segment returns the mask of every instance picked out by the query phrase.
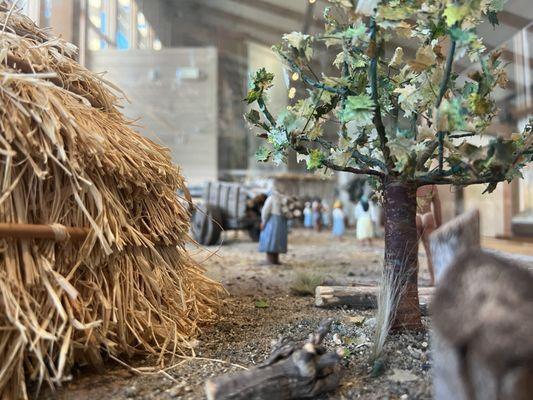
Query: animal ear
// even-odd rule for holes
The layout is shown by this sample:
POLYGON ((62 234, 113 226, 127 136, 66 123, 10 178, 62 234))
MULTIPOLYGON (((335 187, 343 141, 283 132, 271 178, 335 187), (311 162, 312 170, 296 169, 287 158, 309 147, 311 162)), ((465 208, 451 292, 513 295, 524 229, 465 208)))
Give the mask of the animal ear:
POLYGON ((480 219, 479 210, 475 210, 465 213, 455 218, 447 223, 431 234, 430 239, 430 246, 436 281, 438 283, 458 256, 464 252, 480 249, 480 219))

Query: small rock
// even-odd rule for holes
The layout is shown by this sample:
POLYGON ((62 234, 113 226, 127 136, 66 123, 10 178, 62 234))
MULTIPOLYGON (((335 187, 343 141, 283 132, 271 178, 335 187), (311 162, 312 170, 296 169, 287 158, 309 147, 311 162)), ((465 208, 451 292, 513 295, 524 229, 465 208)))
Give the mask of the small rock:
POLYGON ((407 349, 410 355, 414 358, 418 360, 419 360, 422 358, 422 354, 419 350, 415 349, 410 346, 408 346, 407 349))
POLYGON ((167 394, 171 397, 177 397, 181 395, 183 391, 183 386, 179 384, 167 390, 167 394))
POLYGON ((185 392, 191 392, 193 390, 191 386, 185 386, 184 389, 185 392))
POLYGON ((129 398, 133 398, 137 395, 138 391, 137 387, 133 386, 132 386, 125 388, 124 393, 125 397, 129 398))
POLYGON ((366 319, 363 325, 366 327, 373 329, 375 328, 376 324, 376 318, 368 318, 370 319, 366 319))
POLYGON ((409 398, 407 394, 404 394, 400 396, 400 400, 408 400, 408 398, 409 398))
POLYGON ((338 345, 341 345, 342 344, 342 340, 339 335, 340 334, 335 333, 333 336, 333 342, 338 345))
POLYGON ((350 316, 346 318, 349 323, 352 323, 358 325, 362 324, 365 320, 365 317, 363 316, 350 316))
POLYGON ((393 369, 393 373, 392 375, 388 377, 388 379, 396 382, 401 383, 413 381, 418 379, 418 377, 410 372, 405 370, 397 369, 393 369))
POLYGON ((422 341, 422 346, 423 348, 427 348, 428 346, 428 344, 425 340, 423 343, 422 341))

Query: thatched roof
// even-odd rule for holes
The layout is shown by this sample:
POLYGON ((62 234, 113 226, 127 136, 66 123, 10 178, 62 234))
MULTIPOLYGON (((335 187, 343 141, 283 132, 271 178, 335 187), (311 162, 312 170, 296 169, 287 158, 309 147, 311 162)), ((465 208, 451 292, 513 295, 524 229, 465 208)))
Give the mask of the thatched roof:
POLYGON ((24 378, 60 382, 72 363, 100 363, 103 350, 117 356, 146 352, 186 351, 187 340, 198 332, 197 324, 213 319, 221 288, 203 276, 203 272, 189 257, 184 247, 188 239, 189 217, 187 209, 178 199, 177 191, 184 188, 183 176, 171 162, 168 150, 139 135, 119 111, 117 90, 99 76, 87 70, 75 61, 75 48, 61 39, 51 37, 5 3, 0 2, 0 183, 0 223, 50 225, 59 231, 65 227, 89 228, 89 236, 80 244, 42 240, 0 239, 0 398, 21 398, 26 396, 24 378))

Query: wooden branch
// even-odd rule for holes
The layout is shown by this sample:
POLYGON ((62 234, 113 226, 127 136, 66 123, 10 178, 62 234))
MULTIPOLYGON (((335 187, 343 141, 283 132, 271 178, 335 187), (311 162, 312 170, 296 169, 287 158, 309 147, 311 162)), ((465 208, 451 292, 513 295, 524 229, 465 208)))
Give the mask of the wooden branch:
POLYGON ((208 400, 246 400, 250 399, 263 400, 277 399, 282 400, 313 398, 336 389, 342 376, 341 355, 337 352, 327 352, 321 343, 331 328, 332 319, 322 321, 319 328, 302 347, 298 347, 292 340, 285 338, 274 346, 272 354, 266 362, 259 366, 241 373, 225 375, 208 380, 205 385, 205 390, 208 400))
POLYGON ((58 224, 46 225, 20 224, 6 223, 0 223, 0 238, 27 239, 41 239, 57 241, 65 241, 70 240, 74 242, 79 242, 85 240, 90 230, 86 228, 67 227, 58 224))

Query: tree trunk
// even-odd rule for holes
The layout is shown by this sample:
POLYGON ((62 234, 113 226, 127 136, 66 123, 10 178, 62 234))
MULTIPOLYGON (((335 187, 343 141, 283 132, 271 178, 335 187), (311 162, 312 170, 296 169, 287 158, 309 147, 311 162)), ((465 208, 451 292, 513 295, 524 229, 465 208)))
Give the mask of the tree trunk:
POLYGON ((389 270, 396 282, 401 282, 404 286, 399 299, 392 327, 393 330, 420 330, 422 327, 418 293, 418 237, 416 225, 416 186, 398 182, 390 182, 385 185, 384 193, 385 209, 385 268, 389 270))

